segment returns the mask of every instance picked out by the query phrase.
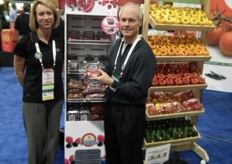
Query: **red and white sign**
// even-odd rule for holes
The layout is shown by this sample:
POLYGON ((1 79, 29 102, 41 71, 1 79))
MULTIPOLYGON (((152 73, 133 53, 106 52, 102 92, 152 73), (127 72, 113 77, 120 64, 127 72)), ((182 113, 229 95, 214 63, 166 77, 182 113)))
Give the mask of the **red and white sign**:
POLYGON ((102 22, 102 30, 106 33, 112 35, 112 34, 116 34, 118 31, 120 27, 119 23, 117 18, 112 16, 107 16, 109 17, 105 17, 102 22))

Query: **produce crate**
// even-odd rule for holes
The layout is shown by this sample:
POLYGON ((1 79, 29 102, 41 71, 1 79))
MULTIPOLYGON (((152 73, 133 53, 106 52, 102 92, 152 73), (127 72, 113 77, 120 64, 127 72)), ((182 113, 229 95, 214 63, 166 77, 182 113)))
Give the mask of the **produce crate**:
POLYGON ((194 137, 189 137, 178 139, 169 140, 165 141, 155 142, 147 143, 145 139, 144 140, 144 148, 147 148, 157 146, 168 144, 172 144, 170 145, 172 146, 185 143, 193 142, 200 139, 201 137, 200 133, 197 130, 195 126, 194 125, 194 129, 198 132, 198 135, 194 137))
POLYGON ((204 25, 195 25, 179 24, 160 24, 155 21, 152 17, 152 16, 149 15, 150 19, 149 18, 149 22, 151 26, 151 27, 157 30, 181 30, 183 29, 191 31, 210 31, 214 29, 215 27, 214 25, 210 26, 206 25, 202 26, 204 25))
POLYGON ((200 111, 193 111, 189 112, 173 113, 169 114, 155 115, 149 115, 147 109, 146 112, 146 119, 147 121, 154 120, 170 119, 171 118, 179 118, 187 116, 194 116, 199 115, 205 113, 205 110, 203 109, 200 111))

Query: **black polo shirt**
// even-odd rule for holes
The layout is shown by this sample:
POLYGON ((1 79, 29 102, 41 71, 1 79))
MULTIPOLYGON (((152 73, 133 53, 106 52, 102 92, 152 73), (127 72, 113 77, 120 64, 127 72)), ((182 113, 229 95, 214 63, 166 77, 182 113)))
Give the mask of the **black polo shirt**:
POLYGON ((24 37, 20 39, 15 48, 14 53, 16 55, 25 58, 25 76, 23 90, 23 100, 24 102, 28 102, 41 103, 42 101, 42 67, 40 61, 37 59, 35 57, 36 50, 35 43, 38 42, 40 50, 43 54, 42 59, 44 67, 45 68, 52 68, 54 63, 53 59, 52 44, 52 40, 54 39, 56 43, 56 64, 54 68, 55 85, 54 86, 54 94, 55 100, 59 100, 64 98, 63 82, 62 78, 62 74, 64 59, 64 44, 63 39, 62 39, 58 37, 52 36, 48 44, 46 44, 38 39, 36 33, 32 32, 31 31, 30 35, 24 36, 24 37))

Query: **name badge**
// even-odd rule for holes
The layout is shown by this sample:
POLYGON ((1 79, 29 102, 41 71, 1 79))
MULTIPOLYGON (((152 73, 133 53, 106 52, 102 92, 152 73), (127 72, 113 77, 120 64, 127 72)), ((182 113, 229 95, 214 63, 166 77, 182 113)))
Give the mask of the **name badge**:
POLYGON ((42 100, 45 101, 54 99, 54 70, 50 68, 51 69, 44 69, 42 73, 42 100))

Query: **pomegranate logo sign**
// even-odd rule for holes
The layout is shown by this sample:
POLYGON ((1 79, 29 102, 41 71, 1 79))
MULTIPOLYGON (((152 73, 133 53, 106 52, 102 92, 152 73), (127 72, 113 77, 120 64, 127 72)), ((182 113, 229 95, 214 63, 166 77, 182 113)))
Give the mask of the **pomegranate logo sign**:
POLYGON ((96 136, 95 135, 91 133, 89 133, 85 134, 82 138, 82 144, 88 147, 90 147, 96 144, 97 144, 96 136))
POLYGON ((118 31, 120 27, 119 24, 118 19, 117 21, 116 17, 110 16, 106 17, 105 17, 102 22, 102 30, 106 33, 112 35, 112 34, 116 34, 118 31))

